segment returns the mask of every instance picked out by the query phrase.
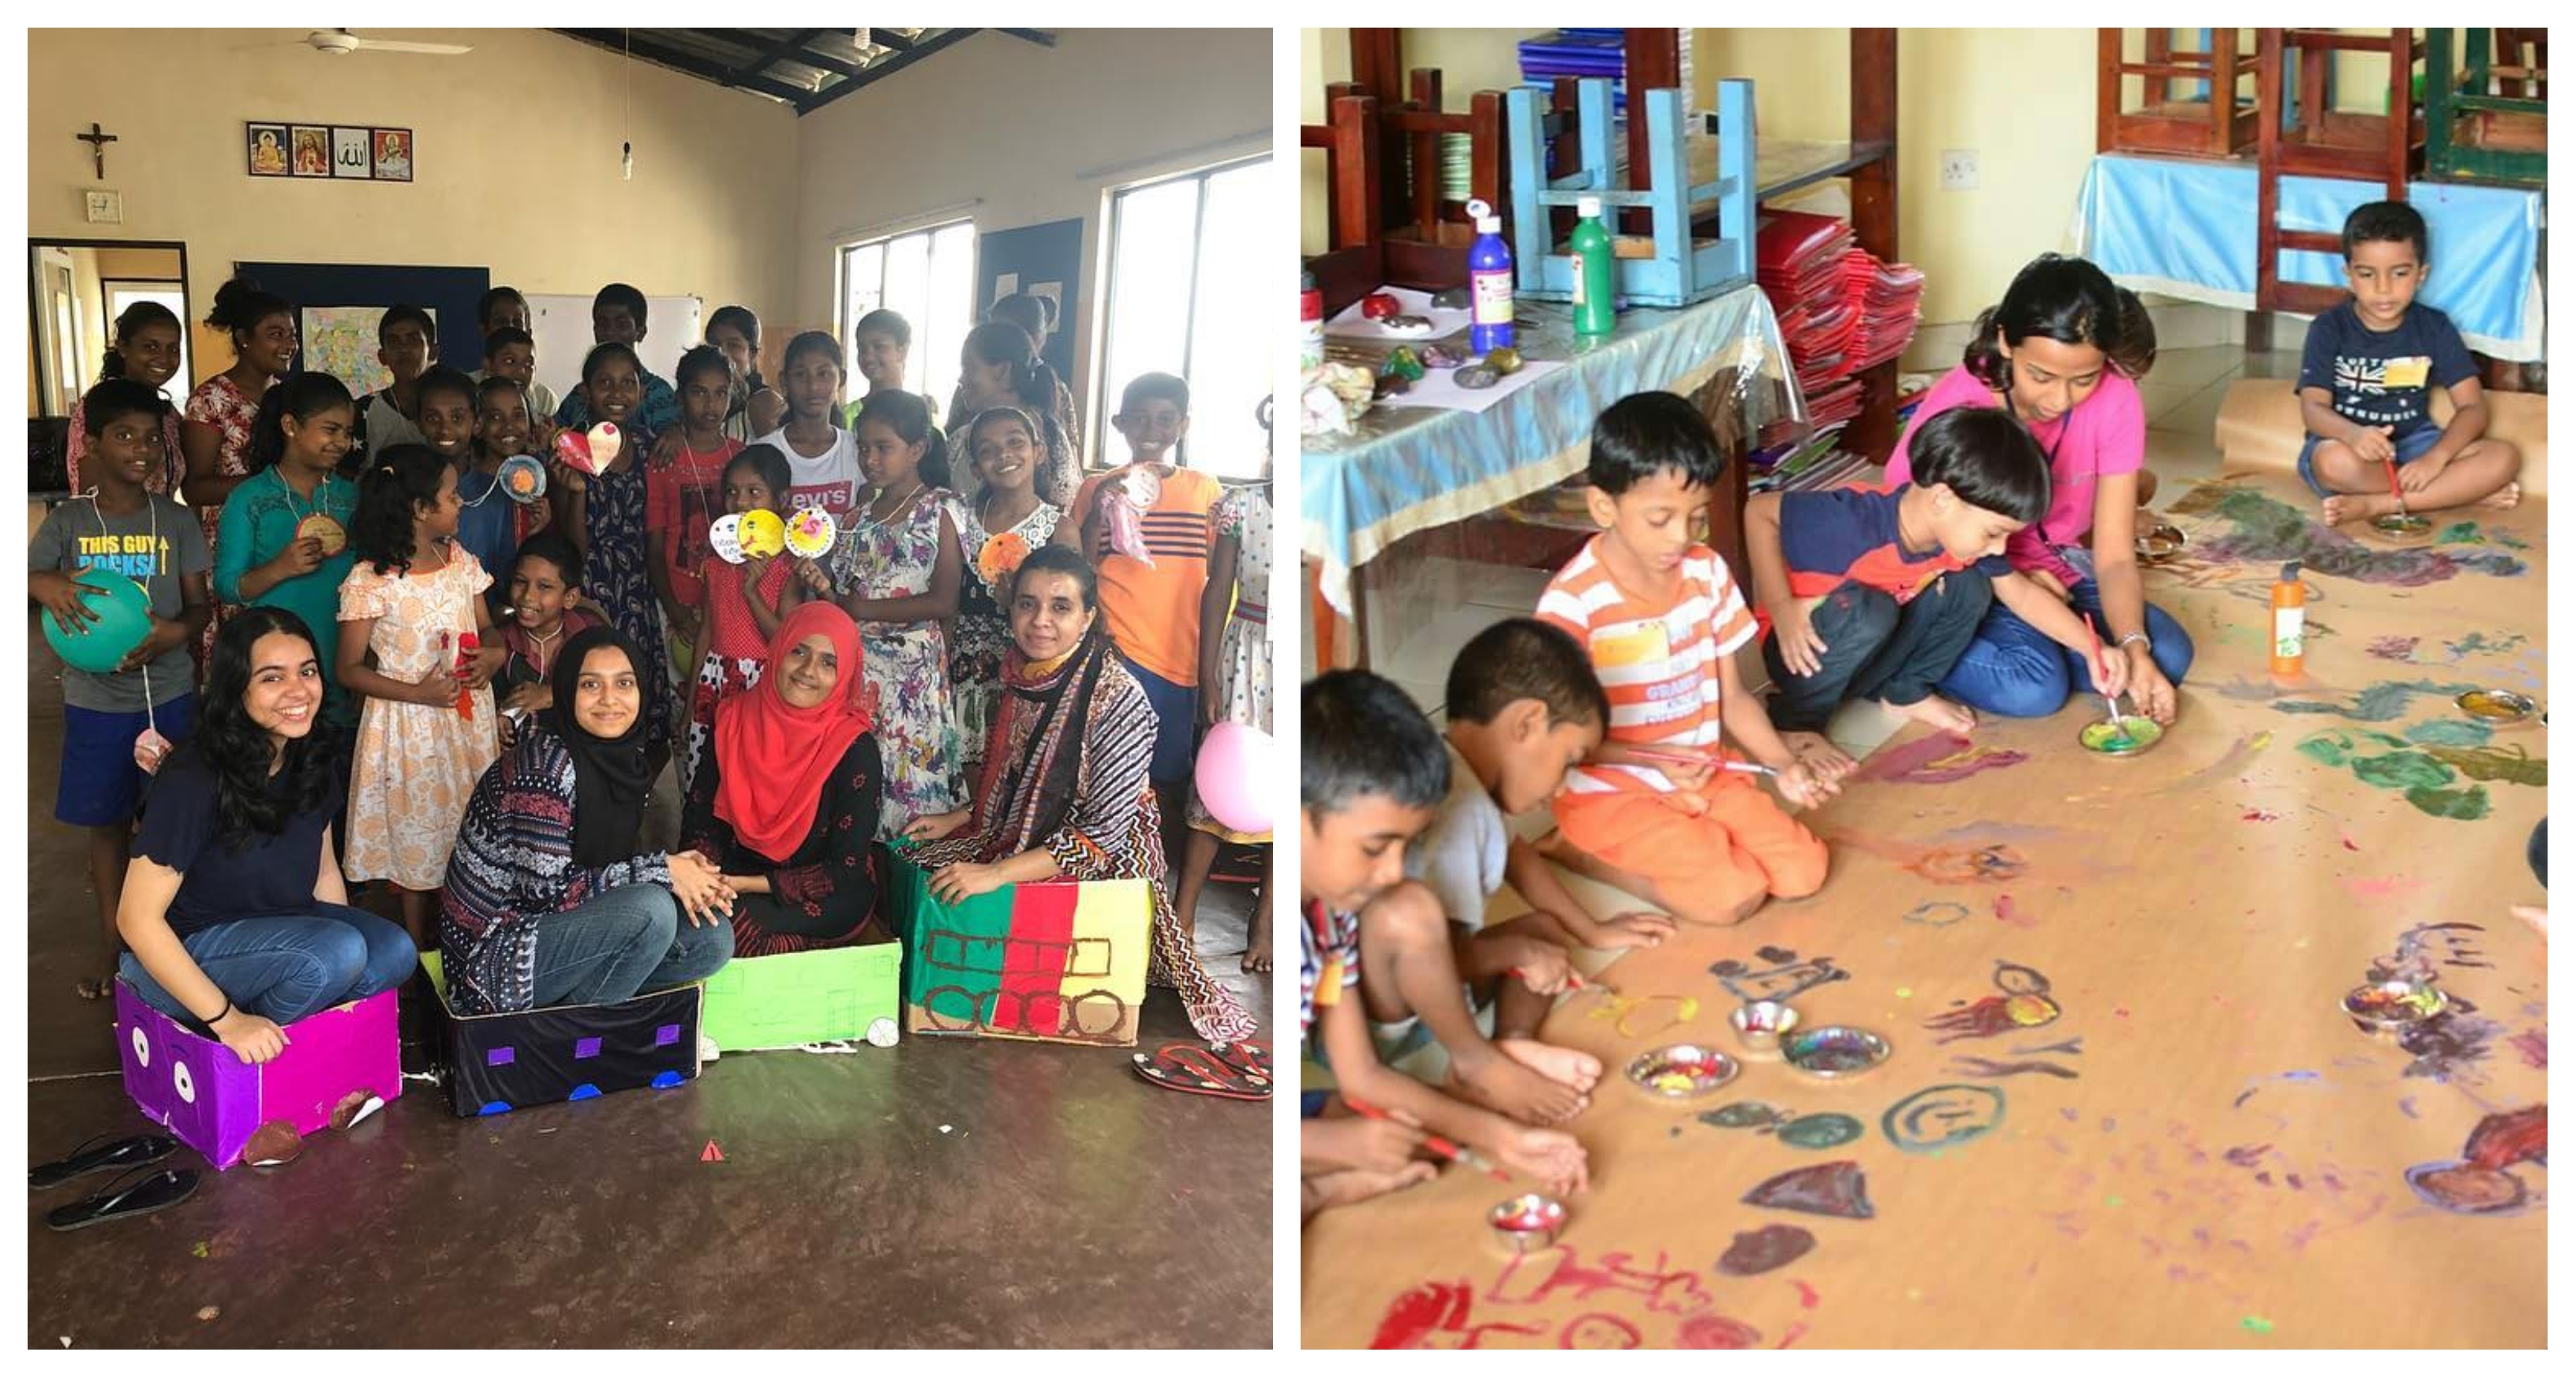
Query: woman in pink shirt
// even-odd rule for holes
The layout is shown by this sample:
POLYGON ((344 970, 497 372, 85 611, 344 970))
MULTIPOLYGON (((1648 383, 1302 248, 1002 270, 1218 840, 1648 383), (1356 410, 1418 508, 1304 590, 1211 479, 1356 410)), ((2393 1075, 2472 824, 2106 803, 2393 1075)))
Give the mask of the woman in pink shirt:
POLYGON ((1959 406, 2004 407, 2022 421, 2050 458, 2053 499, 2044 518, 2010 538, 2005 555, 2025 578, 2018 599, 1999 595, 1966 653, 1940 685, 1941 694, 1982 711, 2019 718, 2057 713, 2073 691, 2127 694, 2136 710, 2169 725, 2176 711, 2176 689, 2193 659, 2192 642, 2175 619, 2145 601, 2134 545, 2146 421, 2135 380, 2146 372, 2155 354, 2154 330, 2140 302, 2087 260, 2047 254, 2021 269, 1998 305, 1981 315, 1963 363, 1936 384, 1915 414, 1887 469, 1890 485, 1910 481, 1909 445, 1916 430, 1935 414, 1959 406), (2105 654, 2100 676, 2093 669, 2084 617, 2097 621, 2105 654))

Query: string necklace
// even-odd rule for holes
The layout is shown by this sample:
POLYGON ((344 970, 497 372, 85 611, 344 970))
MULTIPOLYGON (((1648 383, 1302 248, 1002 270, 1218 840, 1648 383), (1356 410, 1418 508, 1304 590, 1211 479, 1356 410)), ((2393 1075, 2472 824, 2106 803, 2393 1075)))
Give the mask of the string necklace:
MULTIPOLYGON (((147 724, 146 732, 137 740, 138 754, 147 741, 158 737, 157 718, 154 708, 148 660, 138 668, 141 674, 147 724)), ((143 503, 149 524, 149 543, 146 554, 158 567, 162 560, 157 508, 153 506, 150 493, 146 490, 143 503)), ((80 495, 88 504, 99 527, 101 540, 112 545, 117 539, 107 526, 103 511, 98 502, 98 488, 94 485, 80 495)), ((145 584, 148 600, 150 588, 145 584)))
POLYGON ((918 495, 922 492, 926 482, 916 474, 913 486, 905 492, 901 501, 897 503, 893 510, 880 517, 877 513, 878 505, 882 502, 883 494, 872 500, 862 514, 864 525, 873 528, 880 528, 889 525, 904 515, 918 495))

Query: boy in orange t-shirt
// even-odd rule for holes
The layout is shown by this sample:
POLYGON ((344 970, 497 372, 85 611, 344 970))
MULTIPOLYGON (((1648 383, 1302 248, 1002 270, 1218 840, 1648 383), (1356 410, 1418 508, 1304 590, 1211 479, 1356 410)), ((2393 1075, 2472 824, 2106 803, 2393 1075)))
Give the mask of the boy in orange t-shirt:
POLYGON ((1210 475, 1181 468, 1169 458, 1188 429, 1189 388, 1186 380, 1168 373, 1147 373, 1128 383, 1112 424, 1130 445, 1131 459, 1127 466, 1092 476, 1082 484, 1053 541, 1080 550, 1097 570, 1100 606, 1115 644, 1155 709, 1159 725, 1149 775, 1161 807, 1166 858, 1181 856, 1187 791, 1195 742, 1200 610, 1213 538, 1210 513, 1222 489, 1210 475), (1099 500, 1104 484, 1122 482, 1141 469, 1159 480, 1159 494, 1139 522, 1152 564, 1112 551, 1099 500))
POLYGON ((1535 614, 1583 642, 1612 704, 1609 731, 1553 802, 1559 834, 1540 847, 1552 860, 1649 900, 1688 922, 1739 923, 1770 897, 1795 898, 1815 893, 1826 877, 1826 847, 1744 772, 1726 768, 1749 758, 1775 771, 1780 794, 1794 804, 1811 807, 1838 792, 1837 781, 1791 752, 1735 669, 1733 655, 1755 637, 1755 621, 1742 593, 1716 552, 1694 540, 1692 520, 1721 474, 1723 455, 1707 421, 1690 402, 1666 392, 1622 398, 1597 419, 1590 450, 1589 512, 1603 529, 1548 583, 1535 614), (1721 749, 1723 733, 1743 743, 1742 754, 1721 749))

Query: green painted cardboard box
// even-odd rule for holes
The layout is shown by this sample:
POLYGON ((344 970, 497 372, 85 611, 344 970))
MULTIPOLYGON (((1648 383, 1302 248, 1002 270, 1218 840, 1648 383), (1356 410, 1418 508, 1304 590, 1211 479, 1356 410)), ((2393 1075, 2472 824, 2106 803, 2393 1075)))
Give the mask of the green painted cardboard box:
POLYGON ((730 961, 707 980, 701 1028, 721 1053, 790 1048, 812 1043, 863 1038, 881 1047, 894 1044, 903 1013, 900 992, 901 943, 884 943, 730 961))

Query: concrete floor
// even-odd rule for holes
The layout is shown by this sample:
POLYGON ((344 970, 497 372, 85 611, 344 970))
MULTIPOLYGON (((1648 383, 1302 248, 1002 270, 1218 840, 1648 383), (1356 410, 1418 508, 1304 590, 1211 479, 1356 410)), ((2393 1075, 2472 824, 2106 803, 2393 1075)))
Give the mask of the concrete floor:
MULTIPOLYGON (((437 1087, 414 1081, 388 1110, 346 1134, 320 1133, 290 1166, 206 1173, 194 1199, 160 1214, 58 1235, 42 1215, 107 1179, 35 1194, 30 1205, 28 1335, 30 1346, 953 1346, 958 1347, 1267 1346, 1272 1329, 1270 1106, 1161 1092, 1133 1077, 1126 1051, 967 1040, 910 1040, 889 1051, 729 1054, 687 1086, 458 1121, 437 1087), (699 1161, 711 1139, 726 1161, 699 1161)), ((50 1162, 92 1134, 149 1128, 122 1092, 108 1006, 79 1001, 73 987, 96 950, 80 833, 51 820, 62 725, 56 663, 31 627, 29 787, 30 886, 29 1163, 50 1162)), ((1238 972, 1250 892, 1216 884, 1201 905, 1200 944, 1213 972, 1249 1000, 1270 1036, 1269 990, 1238 972)), ((1141 1044, 1193 1038, 1177 999, 1158 989, 1145 1006, 1141 1044)), ((185 1148, 171 1164, 205 1169, 185 1148)))

